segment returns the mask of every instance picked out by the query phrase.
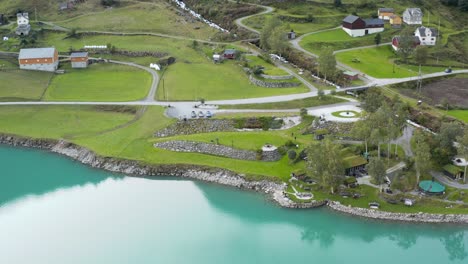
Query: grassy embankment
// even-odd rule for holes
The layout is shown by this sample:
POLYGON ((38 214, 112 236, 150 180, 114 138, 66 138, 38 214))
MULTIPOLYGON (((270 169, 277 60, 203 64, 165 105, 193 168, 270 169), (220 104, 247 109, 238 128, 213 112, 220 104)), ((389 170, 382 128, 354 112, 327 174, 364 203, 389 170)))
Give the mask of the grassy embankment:
MULTIPOLYGON (((418 76, 419 66, 410 65, 394 64, 393 61, 397 59, 396 55, 390 45, 385 46, 382 46, 371 48, 360 49, 337 53, 336 56, 337 60, 369 75, 378 78, 400 78, 418 76), (376 65, 380 65, 377 68, 376 65), (354 60, 358 62, 353 62, 354 60)), ((421 70, 423 74, 445 71, 445 67, 438 67, 422 66, 421 70)))
POLYGON ((252 104, 230 105, 220 105, 220 109, 297 109, 311 107, 326 105, 339 103, 346 102, 346 100, 337 97, 331 96, 323 96, 321 100, 317 97, 311 97, 303 99, 294 100, 281 102, 271 103, 252 104))

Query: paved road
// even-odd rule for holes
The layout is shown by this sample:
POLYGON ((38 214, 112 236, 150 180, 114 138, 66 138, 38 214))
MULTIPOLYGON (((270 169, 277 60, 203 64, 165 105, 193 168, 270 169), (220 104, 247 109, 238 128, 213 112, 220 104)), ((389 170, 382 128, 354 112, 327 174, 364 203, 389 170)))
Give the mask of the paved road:
POLYGON ((413 135, 414 127, 409 125, 408 125, 403 129, 403 133, 402 136, 395 140, 391 141, 392 144, 396 144, 400 145, 403 149, 405 153, 406 157, 413 157, 413 153, 411 147, 411 139, 413 135))
POLYGON ((446 176, 439 172, 430 171, 432 172, 430 172, 431 176, 432 176, 440 182, 448 186, 460 189, 468 190, 468 184, 462 184, 455 181, 451 180, 446 176))
POLYGON ((265 10, 259 13, 255 14, 240 18, 236 20, 235 21, 236 24, 241 27, 247 29, 247 30, 255 33, 259 34, 261 33, 257 30, 244 24, 243 21, 247 19, 252 17, 266 14, 270 13, 274 11, 274 8, 267 6, 259 5, 257 4, 247 3, 245 4, 253 5, 264 8, 265 10))

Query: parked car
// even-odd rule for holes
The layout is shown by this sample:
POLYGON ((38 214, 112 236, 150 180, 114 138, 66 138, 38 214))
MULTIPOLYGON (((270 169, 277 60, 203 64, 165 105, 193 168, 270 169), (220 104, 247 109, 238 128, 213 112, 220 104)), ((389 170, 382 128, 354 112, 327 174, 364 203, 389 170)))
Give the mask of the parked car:
POLYGON ((452 71, 452 69, 450 67, 444 70, 446 71, 443 72, 447 73, 451 73, 452 71))
POLYGON ((191 118, 196 118, 197 116, 195 111, 192 111, 191 114, 191 118))
POLYGON ((204 115, 203 111, 199 111, 198 113, 198 117, 201 118, 205 117, 204 116, 204 115))
POLYGON ((209 118, 213 117, 212 116, 212 113, 209 111, 206 112, 206 117, 209 118))

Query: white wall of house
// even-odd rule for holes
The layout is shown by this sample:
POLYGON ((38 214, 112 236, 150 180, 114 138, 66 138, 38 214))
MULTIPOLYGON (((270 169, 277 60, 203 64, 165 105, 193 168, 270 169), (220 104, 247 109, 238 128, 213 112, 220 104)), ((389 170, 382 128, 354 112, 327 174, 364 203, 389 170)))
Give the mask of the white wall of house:
POLYGON ((398 51, 398 47, 393 44, 392 43, 392 47, 394 51, 398 51))
POLYGON ((80 62, 71 62, 72 68, 87 68, 88 64, 88 62, 86 61, 82 61, 80 62))
POLYGON ((59 62, 57 60, 55 63, 49 64, 20 64, 20 69, 27 70, 46 71, 53 72, 57 70, 59 62))
POLYGON ((436 44, 437 38, 436 36, 433 36, 431 30, 427 28, 425 35, 420 35, 420 33, 418 29, 416 30, 415 34, 419 39, 421 43, 421 45, 428 45, 432 46, 436 44))
POLYGON ((378 18, 381 19, 386 20, 390 20, 390 17, 388 16, 379 15, 378 18))
POLYGON ((18 15, 20 16, 17 16, 17 24, 20 25, 28 25, 29 23, 29 19, 26 17, 22 15, 18 15))
POLYGON ((367 29, 367 34, 373 34, 384 31, 384 28, 377 28, 359 29, 355 29, 353 30, 343 27, 342 28, 346 33, 352 37, 357 37, 364 36, 366 35, 366 31, 367 29))

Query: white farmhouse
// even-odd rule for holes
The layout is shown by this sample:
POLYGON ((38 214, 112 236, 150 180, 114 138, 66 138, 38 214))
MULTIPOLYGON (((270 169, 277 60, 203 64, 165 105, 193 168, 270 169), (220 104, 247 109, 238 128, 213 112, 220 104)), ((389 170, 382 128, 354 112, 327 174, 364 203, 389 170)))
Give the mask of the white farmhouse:
POLYGON ((421 46, 422 45, 435 45, 436 43, 438 33, 436 29, 432 28, 427 28, 423 26, 420 27, 415 30, 415 36, 417 36, 419 38, 421 46))
POLYGON ((16 30, 16 34, 19 35, 28 35, 31 27, 29 24, 29 17, 28 13, 17 13, 17 22, 18 26, 16 30))
POLYGON ((403 22, 409 25, 420 25, 422 24, 422 20, 423 14, 420 8, 408 8, 404 11, 403 16, 403 22))

